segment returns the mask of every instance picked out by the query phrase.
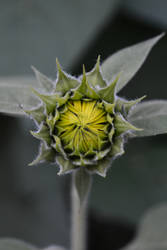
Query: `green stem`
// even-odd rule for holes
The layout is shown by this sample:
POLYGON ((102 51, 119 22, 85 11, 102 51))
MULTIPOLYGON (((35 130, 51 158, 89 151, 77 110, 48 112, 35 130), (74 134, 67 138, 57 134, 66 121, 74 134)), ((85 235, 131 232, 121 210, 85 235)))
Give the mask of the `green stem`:
POLYGON ((85 250, 86 248, 86 235, 87 207, 88 195, 90 187, 90 183, 86 183, 88 184, 88 186, 86 185, 85 178, 85 174, 83 174, 83 170, 79 170, 77 174, 77 172, 73 173, 72 184, 72 194, 71 192, 72 198, 72 221, 71 240, 71 250, 85 250), (81 197, 80 190, 78 190, 76 183, 77 183, 76 179, 78 179, 77 175, 78 175, 79 172, 80 183, 86 191, 84 194, 84 199, 83 196, 81 201, 81 197))

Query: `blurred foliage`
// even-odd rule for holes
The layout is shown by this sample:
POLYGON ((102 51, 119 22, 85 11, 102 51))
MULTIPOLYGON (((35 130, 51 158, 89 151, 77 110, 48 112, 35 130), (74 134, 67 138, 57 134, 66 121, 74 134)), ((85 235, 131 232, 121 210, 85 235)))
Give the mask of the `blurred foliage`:
POLYGON ((139 0, 128 0, 126 1, 122 1, 124 11, 136 18, 137 18, 142 21, 144 20, 146 24, 147 23, 150 24, 158 28, 159 27, 160 27, 166 30, 167 24, 167 14, 166 16, 167 2, 164 0, 159 0, 157 4, 157 1, 155 0, 146 0, 148 1, 143 0, 137 1, 139 0))
POLYGON ((139 222, 144 211, 153 205, 163 201, 167 201, 166 193, 167 189, 166 146, 166 136, 157 136, 157 138, 153 137, 148 138, 134 139, 129 141, 125 148, 126 153, 120 158, 116 160, 109 172, 109 175, 104 180, 97 177, 96 176, 94 181, 92 195, 90 200, 92 207, 101 213, 118 218, 126 219, 132 223, 137 223, 139 222))
POLYGON ((66 250, 62 247, 53 245, 46 248, 44 248, 40 249, 33 246, 20 240, 5 238, 7 239, 1 239, 0 242, 0 250, 66 250))
POLYGON ((105 18, 111 15, 114 17, 114 11, 120 0, 104 0, 103 2, 98 0, 87 0, 83 1, 73 0, 69 1, 63 0, 47 0, 47 4, 45 0, 27 0, 2 0, 0 3, 0 37, 1 35, 0 50, 1 59, 0 64, 0 76, 5 75, 24 74, 33 73, 30 70, 30 65, 36 65, 43 72, 52 73, 54 70, 53 65, 57 56, 65 67, 71 67, 72 63, 79 57, 80 53, 94 37, 105 21, 105 18))
POLYGON ((167 249, 166 233, 167 229, 167 204, 162 204, 164 205, 154 207, 154 208, 148 211, 142 219, 142 220, 139 227, 138 233, 136 239, 124 250, 163 250, 167 249))
MULTIPOLYGON (((129 250, 163 250, 167 249, 166 235, 167 227, 167 204, 162 204, 160 205, 155 207, 149 210, 143 217, 140 223, 137 235, 134 240, 130 243, 129 243, 127 247, 120 249, 129 250)), ((0 242, 0 250, 39 250, 39 248, 34 247, 22 241, 14 239, 10 239, 6 238, 7 239, 1 239, 0 242)), ((40 249, 43 250, 61 250, 65 249, 58 246, 51 246, 46 248, 40 249)))
MULTIPOLYGON (((31 74, 30 65, 32 64, 48 75, 52 75, 54 71, 53 67, 55 58, 58 57, 65 69, 70 69, 75 75, 80 74, 83 61, 89 69, 94 65, 97 55, 101 54, 102 60, 119 49, 143 40, 158 34, 167 27, 166 22, 166 1, 129 1, 124 2, 115 5, 111 0, 101 1, 66 1, 52 0, 44 1, 3 0, 0 4, 0 33, 1 37, 0 46, 0 76, 11 76, 31 74), (140 8, 143 4, 149 8, 140 8)), ((1 115, 0 150, 0 222, 0 237, 17 237, 42 247, 54 243, 65 246, 69 245, 69 234, 70 224, 69 215, 70 211, 69 198, 69 176, 58 177, 56 168, 43 166, 37 167, 27 167, 28 163, 35 157, 38 146, 36 140, 31 137, 28 132, 34 125, 26 119, 18 119, 1 115)), ((115 162, 106 179, 97 176, 94 181, 92 193, 90 198, 91 206, 98 214, 105 214, 105 216, 121 219, 135 224, 139 222, 144 212, 153 205, 166 200, 167 185, 166 150, 167 137, 165 135, 152 138, 132 139, 125 148, 126 154, 115 162)), ((167 38, 165 37, 155 49, 142 69, 126 88, 121 92, 120 96, 126 96, 130 98, 135 98, 145 94, 151 99, 167 98, 166 72, 167 52, 167 38)))

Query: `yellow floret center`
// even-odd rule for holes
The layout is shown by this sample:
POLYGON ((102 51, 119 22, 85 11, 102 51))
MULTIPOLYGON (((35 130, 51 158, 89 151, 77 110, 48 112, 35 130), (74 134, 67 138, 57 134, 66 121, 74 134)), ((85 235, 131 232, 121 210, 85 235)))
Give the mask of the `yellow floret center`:
POLYGON ((108 124, 106 116, 106 113, 104 109, 98 107, 98 101, 70 101, 66 104, 67 108, 65 112, 60 115, 60 119, 56 123, 56 128, 58 132, 58 135, 62 142, 65 149, 69 149, 75 154, 86 153, 93 150, 97 151, 100 150, 103 144, 107 138, 107 133, 106 135, 108 124))

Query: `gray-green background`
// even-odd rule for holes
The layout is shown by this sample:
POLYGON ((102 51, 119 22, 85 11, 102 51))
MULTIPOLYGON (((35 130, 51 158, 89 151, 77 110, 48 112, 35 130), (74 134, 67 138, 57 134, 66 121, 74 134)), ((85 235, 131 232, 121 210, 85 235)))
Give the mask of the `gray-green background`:
MULTIPOLYGON (((134 1, 102 0, 72 0, 68 1, 64 0, 27 0, 0 0, 0 76, 3 81, 8 77, 8 81, 12 82, 13 77, 34 75, 29 67, 33 65, 52 78, 56 77, 55 59, 57 56, 64 69, 77 76, 81 72, 83 62, 88 70, 92 68, 98 55, 101 55, 102 60, 112 53, 124 47, 151 37, 167 29, 167 17, 166 12, 167 4, 165 0, 134 1)), ((38 150, 38 142, 29 134, 29 130, 34 128, 33 123, 26 119, 9 117, 1 114, 0 119, 0 236, 21 238, 38 246, 44 246, 53 243, 69 246, 70 214, 69 194, 70 176, 57 177, 57 168, 50 166, 27 167, 28 163, 32 161, 38 150)), ((90 199, 90 206, 93 214, 137 225, 144 212, 153 205, 167 200, 167 135, 152 138, 138 139, 131 140, 126 146, 126 154, 119 159, 115 161, 106 178, 95 176, 90 199)), ((154 49, 143 67, 129 84, 119 95, 131 98, 135 98, 146 94, 148 99, 167 99, 167 76, 166 72, 167 60, 167 37, 164 37, 154 49)))

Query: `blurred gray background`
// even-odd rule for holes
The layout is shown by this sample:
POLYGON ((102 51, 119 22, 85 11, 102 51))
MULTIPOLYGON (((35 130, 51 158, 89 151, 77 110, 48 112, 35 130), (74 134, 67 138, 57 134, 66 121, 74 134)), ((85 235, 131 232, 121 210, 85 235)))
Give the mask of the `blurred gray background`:
MULTIPOLYGON (((81 73, 83 62, 89 71, 94 65, 99 53, 103 60, 115 51, 159 34, 167 29, 167 1, 163 0, 139 0, 102 0, 68 0, 0 0, 0 80, 8 77, 12 85, 12 77, 23 76, 34 76, 30 66, 34 65, 42 72, 54 79, 56 74, 55 60, 56 56, 65 70, 77 76, 81 73)), ((33 167, 27 167, 28 163, 32 161, 38 151, 38 142, 29 134, 29 130, 34 128, 34 124, 25 118, 15 118, 0 114, 0 237, 14 237, 23 239, 38 246, 44 246, 54 243, 69 246, 70 216, 70 176, 57 177, 58 168, 44 165, 33 167)), ((127 232, 133 234, 144 212, 153 205, 167 200, 167 135, 145 138, 133 139, 125 146, 126 154, 119 159, 115 161, 106 178, 95 176, 90 199, 90 220, 96 226, 96 230, 90 229, 91 241, 103 232, 106 220, 112 222, 107 232, 115 232, 114 228, 123 228, 118 238, 127 232)), ((167 99, 167 37, 164 37, 153 50, 142 68, 125 89, 121 91, 120 96, 134 98, 147 94, 147 99, 167 99)), ((120 242, 115 242, 112 249, 120 249, 120 242)))

